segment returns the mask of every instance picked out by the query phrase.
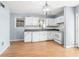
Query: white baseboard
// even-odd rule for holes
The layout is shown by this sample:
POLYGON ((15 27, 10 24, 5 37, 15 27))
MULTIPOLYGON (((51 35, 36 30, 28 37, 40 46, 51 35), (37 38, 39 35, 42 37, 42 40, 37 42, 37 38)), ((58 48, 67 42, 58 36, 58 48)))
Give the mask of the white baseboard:
POLYGON ((2 50, 1 52, 0 50, 0 56, 9 46, 10 48, 10 43, 6 45, 2 50))
POLYGON ((12 41, 23 41, 25 39, 12 39, 14 40, 9 40, 12 41))
POLYGON ((74 48, 76 46, 73 45, 71 46, 65 46, 65 48, 74 48))

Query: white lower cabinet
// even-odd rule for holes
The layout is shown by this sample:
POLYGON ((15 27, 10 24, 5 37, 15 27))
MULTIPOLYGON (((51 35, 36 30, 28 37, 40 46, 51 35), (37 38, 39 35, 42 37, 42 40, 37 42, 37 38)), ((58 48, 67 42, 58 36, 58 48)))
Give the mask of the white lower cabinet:
POLYGON ((33 32, 25 32, 24 35, 24 42, 36 42, 49 40, 53 40, 60 44, 63 44, 64 40, 63 42, 64 38, 63 40, 62 35, 63 35, 62 32, 49 31, 35 31, 33 32))
POLYGON ((62 33, 60 32, 55 32, 54 38, 54 42, 55 41, 60 44, 63 44, 63 40, 64 40, 62 37, 62 33))
POLYGON ((32 42, 38 42, 39 41, 39 37, 40 35, 38 31, 34 32, 33 33, 32 38, 32 42))
POLYGON ((32 32, 24 32, 24 42, 31 42, 32 38, 32 32))
POLYGON ((36 42, 43 41, 47 40, 47 32, 45 31, 35 31, 33 32, 25 32, 24 35, 24 42, 36 42))
POLYGON ((39 37, 39 41, 46 41, 47 39, 47 31, 40 31, 39 34, 40 34, 39 37))
POLYGON ((47 40, 53 40, 54 38, 54 31, 47 31, 47 40))
POLYGON ((33 32, 32 42, 44 41, 47 40, 47 32, 45 31, 36 31, 38 32, 33 32))

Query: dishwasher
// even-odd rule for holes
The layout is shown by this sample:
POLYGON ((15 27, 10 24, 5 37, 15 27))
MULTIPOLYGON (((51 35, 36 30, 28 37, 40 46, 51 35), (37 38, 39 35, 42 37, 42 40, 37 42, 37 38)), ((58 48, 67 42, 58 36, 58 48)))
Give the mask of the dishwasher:
POLYGON ((64 39, 63 35, 64 37, 63 32, 55 32, 54 37, 54 41, 55 41, 60 44, 63 44, 64 43, 64 39))

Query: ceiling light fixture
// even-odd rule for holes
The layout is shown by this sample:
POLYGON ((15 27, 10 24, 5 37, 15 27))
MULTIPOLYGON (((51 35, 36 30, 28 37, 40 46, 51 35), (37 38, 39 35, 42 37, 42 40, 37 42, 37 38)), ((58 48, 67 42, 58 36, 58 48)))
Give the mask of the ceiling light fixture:
POLYGON ((52 11, 51 10, 50 7, 47 2, 46 0, 44 7, 43 5, 43 7, 42 12, 43 10, 43 14, 47 16, 48 12, 52 11))

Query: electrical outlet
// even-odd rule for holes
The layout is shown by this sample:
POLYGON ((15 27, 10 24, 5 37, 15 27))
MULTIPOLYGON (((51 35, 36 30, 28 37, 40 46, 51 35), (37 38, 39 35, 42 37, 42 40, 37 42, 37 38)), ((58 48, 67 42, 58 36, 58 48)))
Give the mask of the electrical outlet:
POLYGON ((2 47, 4 44, 4 42, 2 42, 2 47))

